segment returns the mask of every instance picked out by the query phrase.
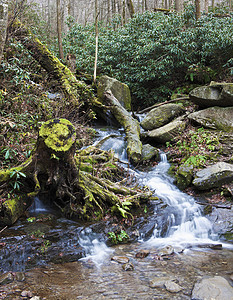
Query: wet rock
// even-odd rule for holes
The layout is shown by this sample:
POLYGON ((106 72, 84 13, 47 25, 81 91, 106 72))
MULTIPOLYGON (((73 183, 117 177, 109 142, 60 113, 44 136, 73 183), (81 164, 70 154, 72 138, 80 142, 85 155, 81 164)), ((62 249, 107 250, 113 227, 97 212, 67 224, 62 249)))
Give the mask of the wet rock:
POLYGON ((194 186, 200 190, 208 190, 215 187, 219 187, 233 180, 233 165, 228 163, 223 162, 219 162, 202 170, 197 172, 193 181, 194 186))
POLYGON ((150 251, 148 250, 141 250, 137 253, 136 253, 135 257, 138 258, 143 258, 147 257, 150 253, 150 251))
POLYGON ((195 283, 195 285, 192 294, 192 299, 205 300, 214 300, 233 299, 233 289, 230 285, 226 279, 220 276, 214 276, 216 277, 202 279, 201 282, 195 283))
POLYGON ((193 179, 193 172, 194 168, 193 165, 189 166, 185 165, 180 165, 177 171, 176 176, 176 182, 175 182, 179 189, 183 190, 190 185, 193 179))
POLYGON ((125 84, 113 78, 111 78, 107 76, 103 76, 99 78, 97 90, 97 95, 100 100, 102 100, 106 91, 110 90, 114 96, 126 110, 130 111, 131 109, 131 98, 130 91, 129 87, 125 84))
POLYGON ((158 254, 159 256, 163 256, 170 255, 174 253, 174 249, 171 245, 167 245, 166 247, 159 249, 159 253, 158 254))
POLYGON ((141 123, 142 128, 146 130, 151 130, 164 126, 183 113, 184 113, 184 109, 179 105, 175 104, 167 104, 153 109, 146 115, 146 116, 141 123))
POLYGON ((152 288, 164 288, 165 282, 168 282, 170 278, 168 277, 155 277, 154 279, 150 281, 149 286, 152 288))
POLYGON ((0 277, 0 285, 4 285, 13 281, 14 279, 14 277, 12 273, 8 272, 1 274, 0 277))
POLYGON ((166 290, 172 293, 177 293, 181 291, 182 289, 182 287, 173 281, 171 280, 167 281, 166 281, 164 285, 165 285, 166 290))
POLYGON ((123 270, 128 271, 133 271, 134 269, 134 267, 132 263, 127 263, 123 265, 122 266, 123 270))
POLYGON ((127 257, 119 256, 115 256, 110 259, 119 263, 126 264, 129 262, 129 258, 127 257))
POLYGON ((150 131, 144 134, 144 137, 149 138, 153 141, 159 143, 165 143, 171 141, 177 134, 181 134, 185 128, 187 123, 180 118, 177 118, 177 119, 161 127, 150 131))
POLYGON ((188 118, 193 121, 194 121, 201 126, 212 129, 226 131, 226 132, 233 131, 233 117, 232 119, 233 113, 233 107, 224 107, 226 108, 218 107, 212 107, 202 110, 189 114, 188 118))
POLYGON ((25 274, 22 272, 16 272, 15 277, 16 280, 21 282, 25 280, 25 274))
POLYGON ((31 300, 38 300, 42 299, 38 296, 35 296, 30 299, 31 300))
POLYGON ((206 107, 219 106, 224 107, 233 106, 233 84, 231 83, 216 83, 212 82, 209 86, 206 86, 198 87, 191 91, 189 95, 191 101, 196 104, 203 108, 206 107))
POLYGON ((32 294, 31 291, 30 291, 25 290, 21 292, 21 296, 27 298, 32 298, 32 294))
POLYGON ((155 158, 156 161, 160 160, 159 159, 159 149, 154 147, 149 144, 147 144, 142 146, 142 155, 141 159, 142 163, 144 161, 152 160, 150 159, 155 158))
POLYGON ((230 275, 230 280, 233 281, 233 274, 230 275))

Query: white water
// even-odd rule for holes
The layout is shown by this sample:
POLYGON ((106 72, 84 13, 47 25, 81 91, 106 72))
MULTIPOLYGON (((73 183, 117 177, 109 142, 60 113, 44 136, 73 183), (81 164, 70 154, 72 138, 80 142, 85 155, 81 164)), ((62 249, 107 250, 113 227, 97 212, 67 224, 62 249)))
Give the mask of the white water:
POLYGON ((146 243, 151 246, 164 246, 170 244, 174 246, 178 246, 195 245, 215 243, 216 236, 212 230, 212 226, 209 220, 202 215, 200 207, 195 201, 194 198, 182 192, 173 184, 173 180, 167 173, 170 166, 168 162, 165 154, 161 154, 161 162, 148 173, 141 172, 139 175, 143 184, 148 186, 154 191, 156 196, 164 201, 169 207, 170 213, 167 218, 168 230, 165 237, 161 238, 159 230, 155 229, 152 237, 146 243))
MULTIPOLYGON (((143 185, 150 187, 158 198, 163 200, 168 206, 170 214, 168 214, 167 221, 168 229, 165 237, 161 237, 161 232, 157 227, 155 230, 151 238, 146 241, 142 241, 144 246, 142 247, 161 247, 171 245, 174 247, 180 247, 184 248, 197 245, 216 244, 217 236, 213 233, 210 221, 202 215, 200 207, 196 202, 194 198, 182 192, 173 184, 173 180, 167 173, 170 166, 164 153, 161 153, 161 161, 158 165, 147 172, 132 171, 141 183, 143 185)), ((87 228, 80 239, 80 243, 86 252, 86 257, 80 260, 87 261, 92 260, 98 268, 103 262, 113 251, 102 242, 98 242, 98 238, 91 238, 87 228)), ((126 148, 126 143, 123 135, 121 138, 117 137, 111 137, 105 140, 101 147, 103 150, 114 150, 116 156, 122 161, 127 161, 126 148)), ((100 136, 103 137, 117 133, 119 136, 119 131, 109 132, 101 132, 100 136)))

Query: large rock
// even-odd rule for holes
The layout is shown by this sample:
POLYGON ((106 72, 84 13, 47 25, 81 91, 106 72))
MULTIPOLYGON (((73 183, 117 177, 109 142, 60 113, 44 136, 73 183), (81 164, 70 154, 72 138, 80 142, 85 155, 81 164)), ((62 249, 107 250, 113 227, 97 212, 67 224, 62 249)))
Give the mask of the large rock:
POLYGON ((231 107, 224 107, 226 108, 220 107, 213 107, 209 108, 189 114, 188 118, 193 121, 204 127, 219 130, 228 131, 233 131, 233 106, 231 107))
POLYGON ((174 104, 168 104, 152 109, 146 116, 141 123, 142 128, 146 130, 150 130, 158 128, 170 122, 175 118, 182 114, 184 110, 180 105, 174 104))
POLYGON ((219 162, 202 170, 197 172, 193 181, 194 186, 199 189, 202 190, 207 190, 212 188, 221 186, 224 184, 231 182, 233 179, 233 165, 228 163, 223 162, 219 162))
POLYGON ((158 161, 160 157, 159 153, 159 149, 154 147, 149 144, 146 144, 142 146, 142 155, 141 160, 142 162, 150 160, 153 158, 155 158, 156 161, 158 161))
POLYGON ((158 143, 165 143, 171 141, 176 135, 181 133, 185 128, 187 123, 180 118, 177 118, 177 119, 161 127, 148 132, 144 135, 144 136, 149 138, 158 143))
POLYGON ((125 84, 113 78, 111 78, 107 76, 101 76, 98 82, 97 93, 98 98, 103 102, 104 94, 106 91, 110 90, 114 96, 126 110, 130 111, 131 109, 131 98, 130 91, 129 87, 125 84))
POLYGON ((233 106, 233 83, 214 83, 212 82, 209 86, 205 86, 196 88, 190 92, 189 96, 191 101, 196 104, 203 108, 207 107, 218 106, 224 107, 233 106))
POLYGON ((230 285, 226 279, 220 276, 214 276, 216 277, 202 279, 201 282, 195 284, 192 294, 192 298, 190 299, 201 300, 216 300, 233 299, 233 289, 230 285))

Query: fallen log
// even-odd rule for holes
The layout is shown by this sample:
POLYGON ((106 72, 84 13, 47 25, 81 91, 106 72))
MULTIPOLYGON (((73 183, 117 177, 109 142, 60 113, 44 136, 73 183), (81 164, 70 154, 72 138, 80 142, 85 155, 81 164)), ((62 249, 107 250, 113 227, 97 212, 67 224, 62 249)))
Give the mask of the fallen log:
POLYGON ((75 105, 76 109, 82 105, 87 104, 91 107, 100 108, 103 106, 101 104, 94 95, 92 88, 83 82, 78 80, 68 67, 61 63, 59 59, 50 52, 45 45, 43 45, 37 37, 25 26, 18 20, 15 20, 11 25, 9 30, 22 44, 29 52, 32 56, 48 73, 51 76, 59 83, 60 87, 66 98, 66 105, 70 104, 75 105))
POLYGON ((34 151, 30 158, 20 166, 12 168, 8 170, 0 170, 0 183, 8 183, 9 189, 5 193, 11 195, 10 199, 6 199, 0 205, 0 224, 5 225, 12 225, 32 202, 35 196, 43 194, 47 202, 55 204, 66 217, 78 219, 95 220, 101 219, 107 213, 113 212, 120 213, 124 218, 131 214, 130 209, 134 206, 139 206, 141 202, 149 200, 153 194, 147 189, 132 188, 119 182, 125 177, 125 170, 119 166, 118 161, 114 156, 113 152, 104 151, 92 146, 77 152, 75 148, 76 142, 76 134, 74 126, 67 119, 54 119, 43 123, 40 129, 36 146, 34 151), (17 179, 17 174, 23 175, 21 179, 21 185, 20 189, 15 189, 12 194, 10 191, 10 184, 17 179))
POLYGON ((141 158, 142 148, 142 144, 140 140, 140 127, 138 121, 132 117, 130 113, 126 110, 123 107, 110 91, 106 91, 104 94, 105 98, 105 104, 120 124, 124 127, 126 135, 127 143, 127 153, 128 157, 133 163, 137 163, 139 162, 141 158))

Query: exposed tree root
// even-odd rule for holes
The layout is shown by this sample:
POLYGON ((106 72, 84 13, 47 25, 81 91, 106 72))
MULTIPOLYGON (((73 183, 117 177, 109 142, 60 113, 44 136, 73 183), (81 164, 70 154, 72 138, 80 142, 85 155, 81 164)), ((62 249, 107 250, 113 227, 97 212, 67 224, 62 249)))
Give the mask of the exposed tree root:
POLYGON ((22 188, 14 191, 15 197, 13 205, 11 200, 4 201, 1 205, 0 210, 0 223, 7 225, 14 223, 17 219, 31 203, 35 196, 42 194, 47 201, 52 202, 59 208, 65 216, 75 218, 92 220, 102 218, 107 213, 112 212, 121 214, 124 217, 131 215, 130 210, 133 206, 139 206, 142 201, 146 201, 150 199, 152 194, 149 190, 129 187, 122 183, 126 175, 124 170, 119 165, 118 160, 114 157, 114 153, 101 150, 92 146, 79 151, 75 152, 76 136, 74 127, 67 119, 54 119, 44 123, 40 129, 36 147, 34 152, 30 158, 24 163, 18 167, 7 170, 0 171, 0 182, 7 182, 10 184, 12 180, 16 180, 16 174, 23 174, 22 181, 22 188))

